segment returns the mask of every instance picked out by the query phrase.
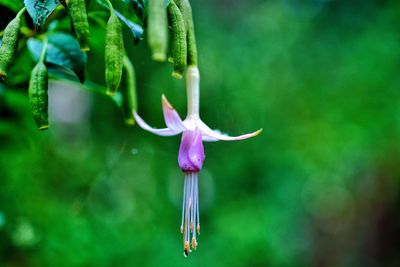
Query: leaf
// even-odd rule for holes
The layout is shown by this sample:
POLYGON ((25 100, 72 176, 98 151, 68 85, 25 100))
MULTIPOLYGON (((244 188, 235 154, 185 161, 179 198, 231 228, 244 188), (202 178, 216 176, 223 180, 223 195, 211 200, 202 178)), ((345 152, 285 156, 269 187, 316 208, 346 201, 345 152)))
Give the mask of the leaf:
POLYGON ((23 6, 21 1, 9 0, 0 0, 0 5, 6 6, 7 7, 13 11, 17 13, 18 11, 22 9, 23 6))
MULTIPOLYGON (((128 6, 129 8, 133 10, 139 19, 144 23, 146 11, 148 2, 147 0, 123 0, 128 6)), ((170 4, 170 0, 165 0, 165 3, 166 7, 170 4)))
POLYGON ((58 6, 64 2, 64 0, 24 0, 25 7, 26 7, 28 12, 32 19, 36 30, 40 32, 40 30, 47 19, 58 6))
POLYGON ((128 8, 133 10, 138 18, 140 19, 142 23, 143 23, 145 16, 145 4, 143 1, 137 0, 124 0, 124 1, 128 6, 128 8))
POLYGON ((143 33, 143 27, 138 24, 133 22, 124 16, 119 12, 116 9, 115 11, 116 15, 129 27, 132 33, 136 44, 141 40, 143 33))
MULTIPOLYGON (((87 61, 87 55, 81 51, 78 41, 72 36, 68 34, 62 33, 53 33, 47 35, 48 45, 46 60, 47 63, 51 63, 57 65, 73 70, 79 78, 82 83, 84 80, 84 67, 87 61)), ((43 44, 41 40, 34 38, 30 38, 27 44, 28 48, 35 60, 39 59, 41 51, 43 44)))
POLYGON ((52 78, 68 80, 76 82, 78 82, 80 81, 78 76, 70 69, 62 66, 56 65, 50 63, 48 66, 49 76, 52 78))
MULTIPOLYGON (((143 27, 140 25, 136 23, 131 19, 126 16, 125 16, 120 12, 114 8, 115 13, 119 18, 121 20, 129 27, 132 33, 136 44, 141 40, 143 33, 143 27)), ((109 6, 105 4, 102 0, 96 0, 99 4, 108 9, 109 9, 109 6)))
POLYGON ((110 96, 110 97, 114 102, 117 106, 118 108, 122 110, 122 105, 123 99, 122 95, 120 91, 118 91, 114 96, 110 96))

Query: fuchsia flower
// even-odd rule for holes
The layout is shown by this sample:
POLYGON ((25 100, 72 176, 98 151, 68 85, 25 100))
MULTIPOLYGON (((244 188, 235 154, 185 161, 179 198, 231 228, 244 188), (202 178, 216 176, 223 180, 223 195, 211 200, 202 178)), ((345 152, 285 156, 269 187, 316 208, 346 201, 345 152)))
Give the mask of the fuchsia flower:
POLYGON ((163 94, 162 99, 162 104, 164 117, 167 128, 161 129, 157 129, 150 127, 135 111, 134 115, 137 122, 140 127, 154 134, 162 136, 173 136, 182 133, 182 138, 179 151, 178 160, 179 166, 185 174, 183 203, 182 208, 182 221, 180 229, 183 235, 184 251, 185 257, 191 252, 190 247, 190 239, 192 248, 196 249, 197 245, 196 234, 200 234, 199 208, 198 195, 198 174, 202 168, 205 156, 204 151, 203 141, 211 142, 220 140, 229 141, 243 140, 257 135, 263 130, 261 129, 252 133, 241 135, 236 137, 232 137, 221 133, 217 130, 210 129, 199 117, 199 87, 200 77, 198 68, 195 66, 190 66, 187 70, 186 80, 188 99, 188 113, 186 118, 183 122, 179 115, 163 94))

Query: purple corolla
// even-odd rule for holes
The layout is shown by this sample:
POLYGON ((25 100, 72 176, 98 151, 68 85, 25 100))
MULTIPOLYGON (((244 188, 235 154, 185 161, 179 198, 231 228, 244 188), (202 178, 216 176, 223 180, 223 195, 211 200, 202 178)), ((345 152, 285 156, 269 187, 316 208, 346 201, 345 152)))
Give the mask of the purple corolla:
POLYGON ((202 168, 205 156, 204 151, 203 141, 211 142, 220 140, 229 141, 243 140, 258 135, 263 129, 254 132, 234 137, 223 134, 217 130, 213 130, 206 125, 199 117, 199 87, 200 77, 198 68, 194 65, 187 68, 186 81, 188 100, 188 113, 186 118, 183 122, 179 115, 163 94, 162 99, 162 104, 164 117, 167 128, 157 129, 150 127, 135 111, 134 115, 137 122, 140 127, 154 134, 162 136, 173 136, 182 133, 182 138, 179 151, 178 162, 180 167, 185 174, 183 203, 182 208, 182 221, 180 229, 183 235, 184 251, 186 257, 191 251, 190 246, 195 250, 197 246, 196 233, 200 234, 199 208, 198 195, 198 174, 202 168))

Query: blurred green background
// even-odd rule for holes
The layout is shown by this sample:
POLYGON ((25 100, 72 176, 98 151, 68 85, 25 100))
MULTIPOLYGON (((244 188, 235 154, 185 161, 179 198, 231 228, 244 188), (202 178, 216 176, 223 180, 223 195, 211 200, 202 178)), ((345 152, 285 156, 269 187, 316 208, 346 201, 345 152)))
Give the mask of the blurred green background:
MULTIPOLYGON (((182 240, 179 232, 183 176, 176 162, 180 137, 164 138, 152 135, 137 127, 127 127, 116 105, 106 97, 83 90, 78 84, 59 80, 52 81, 50 91, 51 128, 44 133, 37 130, 29 109, 26 87, 10 88, 0 85, 0 266, 97 266, 263 266, 400 267, 400 141, 400 2, 371 0, 250 0, 196 1, 192 0, 200 58, 201 84, 201 114, 206 123, 233 135, 265 128, 260 136, 246 141, 207 143, 204 168, 200 175, 200 206, 202 230, 198 250, 185 259, 182 252, 182 240)), ((139 112, 151 125, 163 127, 160 97, 163 92, 183 117, 186 112, 185 82, 171 79, 171 65, 152 62, 145 40, 135 47, 127 29, 125 45, 137 71, 139 112)), ((88 80, 104 84, 103 31, 93 23, 90 28, 94 39, 88 61, 88 80)))

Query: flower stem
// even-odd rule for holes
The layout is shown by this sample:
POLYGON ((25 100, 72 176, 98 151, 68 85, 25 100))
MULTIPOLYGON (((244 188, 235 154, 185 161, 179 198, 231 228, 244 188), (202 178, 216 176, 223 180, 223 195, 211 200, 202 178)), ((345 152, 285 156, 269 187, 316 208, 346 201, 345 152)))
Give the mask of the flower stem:
POLYGON ((200 81, 200 77, 199 70, 197 66, 190 66, 187 68, 186 77, 187 94, 188 104, 188 116, 199 116, 200 94, 200 87, 199 85, 200 81))

